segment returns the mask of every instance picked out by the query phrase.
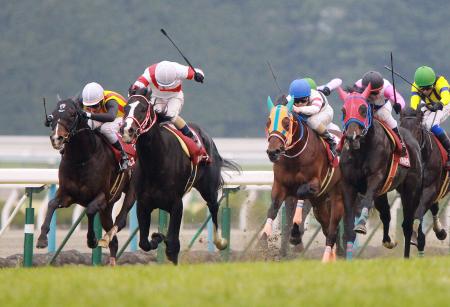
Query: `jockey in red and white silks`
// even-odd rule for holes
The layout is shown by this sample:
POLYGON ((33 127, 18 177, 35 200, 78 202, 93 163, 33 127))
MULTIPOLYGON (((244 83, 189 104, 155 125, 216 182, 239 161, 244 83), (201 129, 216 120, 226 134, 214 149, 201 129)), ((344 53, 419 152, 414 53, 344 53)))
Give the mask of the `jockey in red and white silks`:
POLYGON ((152 99, 154 106, 156 112, 170 119, 177 129, 187 136, 193 139, 197 146, 201 147, 201 143, 195 132, 187 126, 186 122, 179 116, 184 102, 184 95, 182 89, 182 80, 194 80, 202 83, 204 79, 204 72, 196 67, 195 71, 190 67, 175 62, 163 61, 147 67, 142 75, 131 86, 129 94, 131 95, 135 93, 136 89, 143 88, 149 88, 152 92, 152 99))

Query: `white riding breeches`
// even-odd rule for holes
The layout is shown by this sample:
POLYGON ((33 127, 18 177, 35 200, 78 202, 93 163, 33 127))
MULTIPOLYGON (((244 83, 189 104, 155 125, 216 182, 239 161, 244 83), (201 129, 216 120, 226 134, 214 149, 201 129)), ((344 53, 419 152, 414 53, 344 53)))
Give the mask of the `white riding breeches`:
POLYGON ((111 144, 113 144, 118 141, 117 131, 118 132, 119 131, 121 123, 122 123, 122 118, 118 117, 112 122, 105 122, 105 123, 89 119, 88 122, 89 127, 94 130, 95 129, 99 128, 100 132, 106 137, 111 144))
POLYGON ((155 110, 157 113, 170 118, 172 122, 174 121, 181 111, 182 107, 184 103, 184 95, 182 91, 181 91, 174 97, 168 98, 164 98, 152 97, 152 101, 154 102, 154 106, 155 110))
POLYGON ((435 112, 432 112, 429 110, 424 106, 420 109, 424 112, 422 123, 422 124, 427 130, 431 130, 431 128, 435 125, 439 125, 442 123, 449 117, 450 113, 450 104, 447 104, 443 109, 435 112))
POLYGON ((379 109, 374 113, 374 118, 375 118, 386 123, 387 124, 389 128, 393 129, 397 127, 398 126, 397 121, 393 118, 392 113, 392 106, 390 102, 388 101, 379 109))
POLYGON ((331 106, 327 104, 319 113, 313 115, 307 119, 307 123, 312 129, 316 130, 321 124, 326 127, 327 126, 331 123, 333 118, 334 112, 331 106))

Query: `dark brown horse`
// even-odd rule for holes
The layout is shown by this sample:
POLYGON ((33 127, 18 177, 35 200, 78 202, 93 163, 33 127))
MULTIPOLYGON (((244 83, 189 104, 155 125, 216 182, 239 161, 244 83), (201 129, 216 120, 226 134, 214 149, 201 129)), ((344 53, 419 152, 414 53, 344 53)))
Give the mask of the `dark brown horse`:
MULTIPOLYGON (((279 104, 274 106, 269 96, 268 105, 270 115, 267 123, 268 135, 268 145, 267 154, 273 163, 274 181, 272 188, 272 201, 267 216, 269 222, 274 219, 283 201, 285 202, 288 223, 286 230, 292 227, 290 243, 298 242, 299 230, 299 225, 292 223, 294 211, 297 203, 297 199, 306 199, 310 201, 313 207, 313 211, 322 228, 323 233, 326 237, 326 248, 322 259, 325 263, 336 256, 333 248, 336 242, 338 224, 343 215, 343 203, 341 187, 341 173, 339 167, 334 168, 330 165, 324 143, 316 133, 308 126, 304 120, 299 119, 292 111, 293 99, 286 105, 279 104)), ((263 233, 263 240, 267 238, 267 234, 263 233)))
POLYGON ((66 208, 75 203, 87 208, 88 225, 87 244, 90 248, 95 248, 99 244, 104 247, 110 246, 110 264, 114 266, 118 245, 116 233, 125 227, 127 214, 135 200, 134 190, 130 182, 130 172, 120 172, 119 165, 114 156, 113 152, 105 139, 97 132, 90 129, 87 123, 87 119, 82 116, 82 109, 79 103, 71 99, 67 99, 58 102, 56 108, 47 119, 47 124, 51 125, 52 131, 50 138, 53 147, 57 150, 64 150, 59 168, 59 188, 54 199, 49 202, 46 216, 37 243, 37 248, 44 248, 48 245, 47 234, 49 230, 49 225, 54 212, 58 208, 66 208), (94 217, 99 212, 102 226, 106 233, 103 239, 98 242, 93 229, 94 217), (119 214, 113 224, 112 213, 113 205, 120 197, 122 192, 126 194, 124 202, 119 214))
POLYGON ((399 128, 409 153, 410 167, 404 167, 400 165, 390 185, 385 185, 395 148, 390 140, 380 122, 372 119, 372 107, 367 104, 367 98, 370 92, 370 84, 362 93, 354 92, 348 93, 339 88, 339 96, 344 102, 343 110, 345 142, 341 155, 340 165, 343 177, 343 186, 345 209, 345 229, 347 241, 347 257, 352 258, 352 248, 355 237, 355 232, 366 234, 366 226, 369 210, 373 208, 373 202, 380 213, 380 217, 383 223, 383 245, 388 248, 392 248, 396 245, 391 240, 389 236, 390 209, 387 196, 388 191, 395 189, 400 193, 403 209, 404 220, 402 225, 405 239, 404 257, 409 257, 410 251, 410 242, 414 213, 419 203, 422 178, 422 168, 419 144, 409 131, 399 128), (357 221, 355 226, 355 216, 357 221))
POLYGON ((422 191, 419 205, 415 213, 415 217, 413 225, 413 233, 411 243, 417 245, 420 254, 423 253, 425 245, 425 236, 422 230, 422 219, 427 210, 431 210, 433 217, 433 229, 437 238, 442 241, 448 236, 441 224, 438 217, 439 207, 439 202, 449 191, 449 185, 446 179, 448 173, 445 169, 440 153, 438 141, 433 134, 422 126, 423 113, 420 106, 415 110, 409 107, 402 110, 401 117, 401 126, 410 131, 416 138, 419 143, 421 149, 423 168, 423 174, 422 191))
POLYGON ((209 163, 200 163, 197 169, 191 163, 190 159, 184 152, 177 138, 165 128, 161 127, 158 121, 158 117, 150 98, 151 93, 147 93, 146 89, 141 89, 129 98, 124 123, 121 132, 125 141, 130 142, 136 142, 138 160, 135 170, 137 207, 140 236, 139 246, 145 251, 156 249, 159 243, 164 241, 166 245, 166 257, 176 265, 180 248, 179 233, 183 210, 182 198, 190 185, 198 190, 208 206, 214 226, 214 242, 216 247, 221 250, 227 247, 228 242, 219 235, 217 216, 219 207, 218 198, 218 192, 224 183, 221 173, 223 167, 238 170, 238 166, 232 162, 224 159, 220 156, 212 138, 197 126, 190 124, 200 137, 211 160, 209 163), (148 238, 151 219, 151 212, 157 208, 167 211, 170 215, 168 234, 153 233, 149 242, 148 238))

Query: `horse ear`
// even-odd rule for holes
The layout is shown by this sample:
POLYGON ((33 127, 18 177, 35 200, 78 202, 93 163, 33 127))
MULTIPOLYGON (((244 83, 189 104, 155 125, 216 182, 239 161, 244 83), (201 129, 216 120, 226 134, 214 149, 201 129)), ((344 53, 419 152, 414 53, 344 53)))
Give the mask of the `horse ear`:
POLYGON ((346 97, 347 99, 348 93, 346 92, 339 86, 338 88, 338 92, 339 96, 343 102, 344 100, 345 102, 346 97))
POLYGON ((294 98, 292 97, 290 97, 290 99, 287 104, 288 105, 286 105, 289 111, 292 111, 293 106, 294 102, 294 98))
POLYGON ((363 91, 362 95, 366 100, 370 94, 371 89, 372 89, 370 81, 369 83, 365 90, 363 91))
POLYGON ((271 110, 274 106, 274 105, 270 96, 268 96, 267 101, 267 106, 270 113, 271 111, 271 110))

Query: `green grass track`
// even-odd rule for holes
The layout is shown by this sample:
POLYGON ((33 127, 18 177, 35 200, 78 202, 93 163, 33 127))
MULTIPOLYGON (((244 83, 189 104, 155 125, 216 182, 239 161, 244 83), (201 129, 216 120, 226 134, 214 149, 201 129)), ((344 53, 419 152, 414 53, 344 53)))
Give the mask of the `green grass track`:
POLYGON ((79 267, 75 266, 26 269, 20 268, 0 270, 0 306, 79 306, 272 306, 376 306, 380 307, 395 306, 450 306, 450 256, 409 260, 397 259, 357 260, 350 262, 340 261, 334 264, 324 265, 317 261, 304 261, 213 264, 181 265, 177 267, 171 265, 127 266, 113 268, 105 267, 79 267))

